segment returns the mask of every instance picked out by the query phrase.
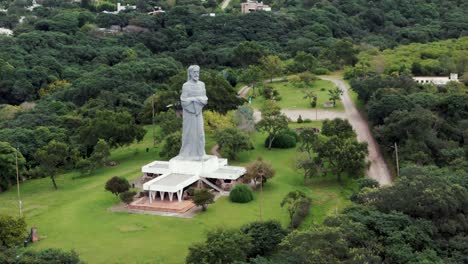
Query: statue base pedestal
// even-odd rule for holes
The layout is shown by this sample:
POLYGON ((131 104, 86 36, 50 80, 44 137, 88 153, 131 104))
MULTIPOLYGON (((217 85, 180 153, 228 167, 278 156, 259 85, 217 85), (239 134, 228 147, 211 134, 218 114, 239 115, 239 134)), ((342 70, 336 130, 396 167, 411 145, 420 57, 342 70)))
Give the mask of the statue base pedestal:
POLYGON ((188 174, 197 175, 209 173, 213 172, 220 168, 220 163, 218 157, 211 155, 206 155, 203 159, 199 160, 190 160, 184 159, 178 156, 173 158, 169 161, 169 170, 174 173, 188 174))

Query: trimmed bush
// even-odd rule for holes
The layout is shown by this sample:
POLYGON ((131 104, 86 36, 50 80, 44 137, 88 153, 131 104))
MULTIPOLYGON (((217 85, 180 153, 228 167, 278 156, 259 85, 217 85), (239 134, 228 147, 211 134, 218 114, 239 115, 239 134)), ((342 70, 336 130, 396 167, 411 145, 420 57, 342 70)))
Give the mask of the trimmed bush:
POLYGON ((124 192, 119 194, 119 197, 121 201, 128 205, 129 204, 133 201, 133 197, 137 194, 136 193, 135 191, 126 191, 124 192))
POLYGON ((130 189, 130 185, 127 179, 126 179, 122 177, 114 176, 106 182, 105 188, 106 190, 111 192, 115 195, 117 196, 121 193, 128 191, 130 189))
MULTIPOLYGON (((276 136, 272 143, 272 148, 280 148, 282 149, 291 148, 295 147, 298 139, 298 135, 297 134, 294 130, 288 129, 276 136)), ((265 147, 268 147, 269 140, 268 136, 265 141, 265 147)))
POLYGON ((253 192, 249 186, 243 184, 239 184, 234 187, 231 191, 229 197, 232 202, 239 203, 247 203, 253 200, 253 192))

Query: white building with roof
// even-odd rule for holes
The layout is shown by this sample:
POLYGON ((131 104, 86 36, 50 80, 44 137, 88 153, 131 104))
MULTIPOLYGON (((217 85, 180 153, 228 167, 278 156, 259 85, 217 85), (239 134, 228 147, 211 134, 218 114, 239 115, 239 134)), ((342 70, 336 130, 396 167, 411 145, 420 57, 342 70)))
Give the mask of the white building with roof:
POLYGON ((235 181, 245 174, 246 170, 244 167, 232 166, 227 166, 227 159, 220 158, 210 155, 206 155, 204 159, 200 161, 186 160, 182 160, 177 157, 173 158, 169 161, 154 161, 142 167, 142 171, 145 176, 156 176, 155 178, 143 184, 143 190, 149 191, 150 203, 158 197, 162 200, 167 196, 171 202, 176 198, 182 202, 184 188, 185 189, 197 182, 202 182, 207 185, 223 194, 227 193, 221 187, 216 185, 211 181, 235 181))
POLYGON ((413 79, 416 82, 422 84, 429 84, 438 85, 442 86, 447 84, 447 83, 451 81, 455 81, 458 82, 458 74, 456 73, 450 73, 450 76, 414 76, 413 79))
POLYGON ((271 11, 271 7, 265 4, 262 3, 264 2, 260 2, 248 0, 244 3, 241 3, 241 11, 243 14, 252 13, 250 12, 265 11, 269 12, 271 11))

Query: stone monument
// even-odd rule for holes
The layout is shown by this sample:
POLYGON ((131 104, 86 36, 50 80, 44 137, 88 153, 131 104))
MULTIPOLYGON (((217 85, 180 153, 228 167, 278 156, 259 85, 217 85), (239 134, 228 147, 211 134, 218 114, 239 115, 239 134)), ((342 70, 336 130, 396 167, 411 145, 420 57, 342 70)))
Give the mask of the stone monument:
POLYGON ((213 155, 207 155, 205 151, 205 138, 203 116, 202 111, 204 106, 208 103, 208 99, 206 95, 205 84, 199 80, 200 70, 200 66, 193 65, 188 68, 188 80, 183 85, 180 99, 183 110, 183 114, 182 145, 179 154, 168 161, 154 161, 142 167, 142 172, 146 175, 157 175, 157 177, 143 184, 143 189, 149 192, 149 201, 150 203, 157 198, 157 193, 159 193, 160 199, 164 200, 166 192, 171 202, 175 193, 180 203, 185 188, 186 189, 195 182, 200 181, 223 194, 227 193, 207 179, 226 181, 235 181, 245 174, 245 167, 227 166, 227 159, 219 158, 213 155))
POLYGON ((215 170, 218 166, 218 157, 206 154, 205 149, 205 141, 204 124, 202 111, 208 100, 206 93, 205 84, 199 80, 200 68, 198 65, 191 65, 187 71, 187 81, 183 85, 180 99, 183 110, 182 144, 178 155, 170 160, 169 166, 172 171, 179 173, 192 173, 197 171, 201 172, 215 170))
POLYGON ((188 68, 188 81, 183 84, 180 101, 183 109, 183 122, 182 145, 179 153, 178 158, 185 160, 202 160, 206 156, 205 149, 205 138, 203 117, 202 110, 209 100, 206 95, 205 84, 199 80, 200 67, 196 65, 193 65, 188 68))

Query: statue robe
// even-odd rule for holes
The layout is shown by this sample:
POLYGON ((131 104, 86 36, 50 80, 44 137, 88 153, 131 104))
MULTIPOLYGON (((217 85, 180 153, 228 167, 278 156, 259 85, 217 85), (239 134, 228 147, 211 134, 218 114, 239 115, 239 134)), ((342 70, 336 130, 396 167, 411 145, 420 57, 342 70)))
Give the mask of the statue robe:
POLYGON ((182 145, 178 156, 183 159, 196 160, 202 160, 205 155, 205 142, 204 125, 202 111, 203 107, 207 104, 208 99, 206 96, 205 84, 200 81, 195 82, 189 81, 183 84, 181 99, 180 97, 183 110, 183 122, 182 145))

